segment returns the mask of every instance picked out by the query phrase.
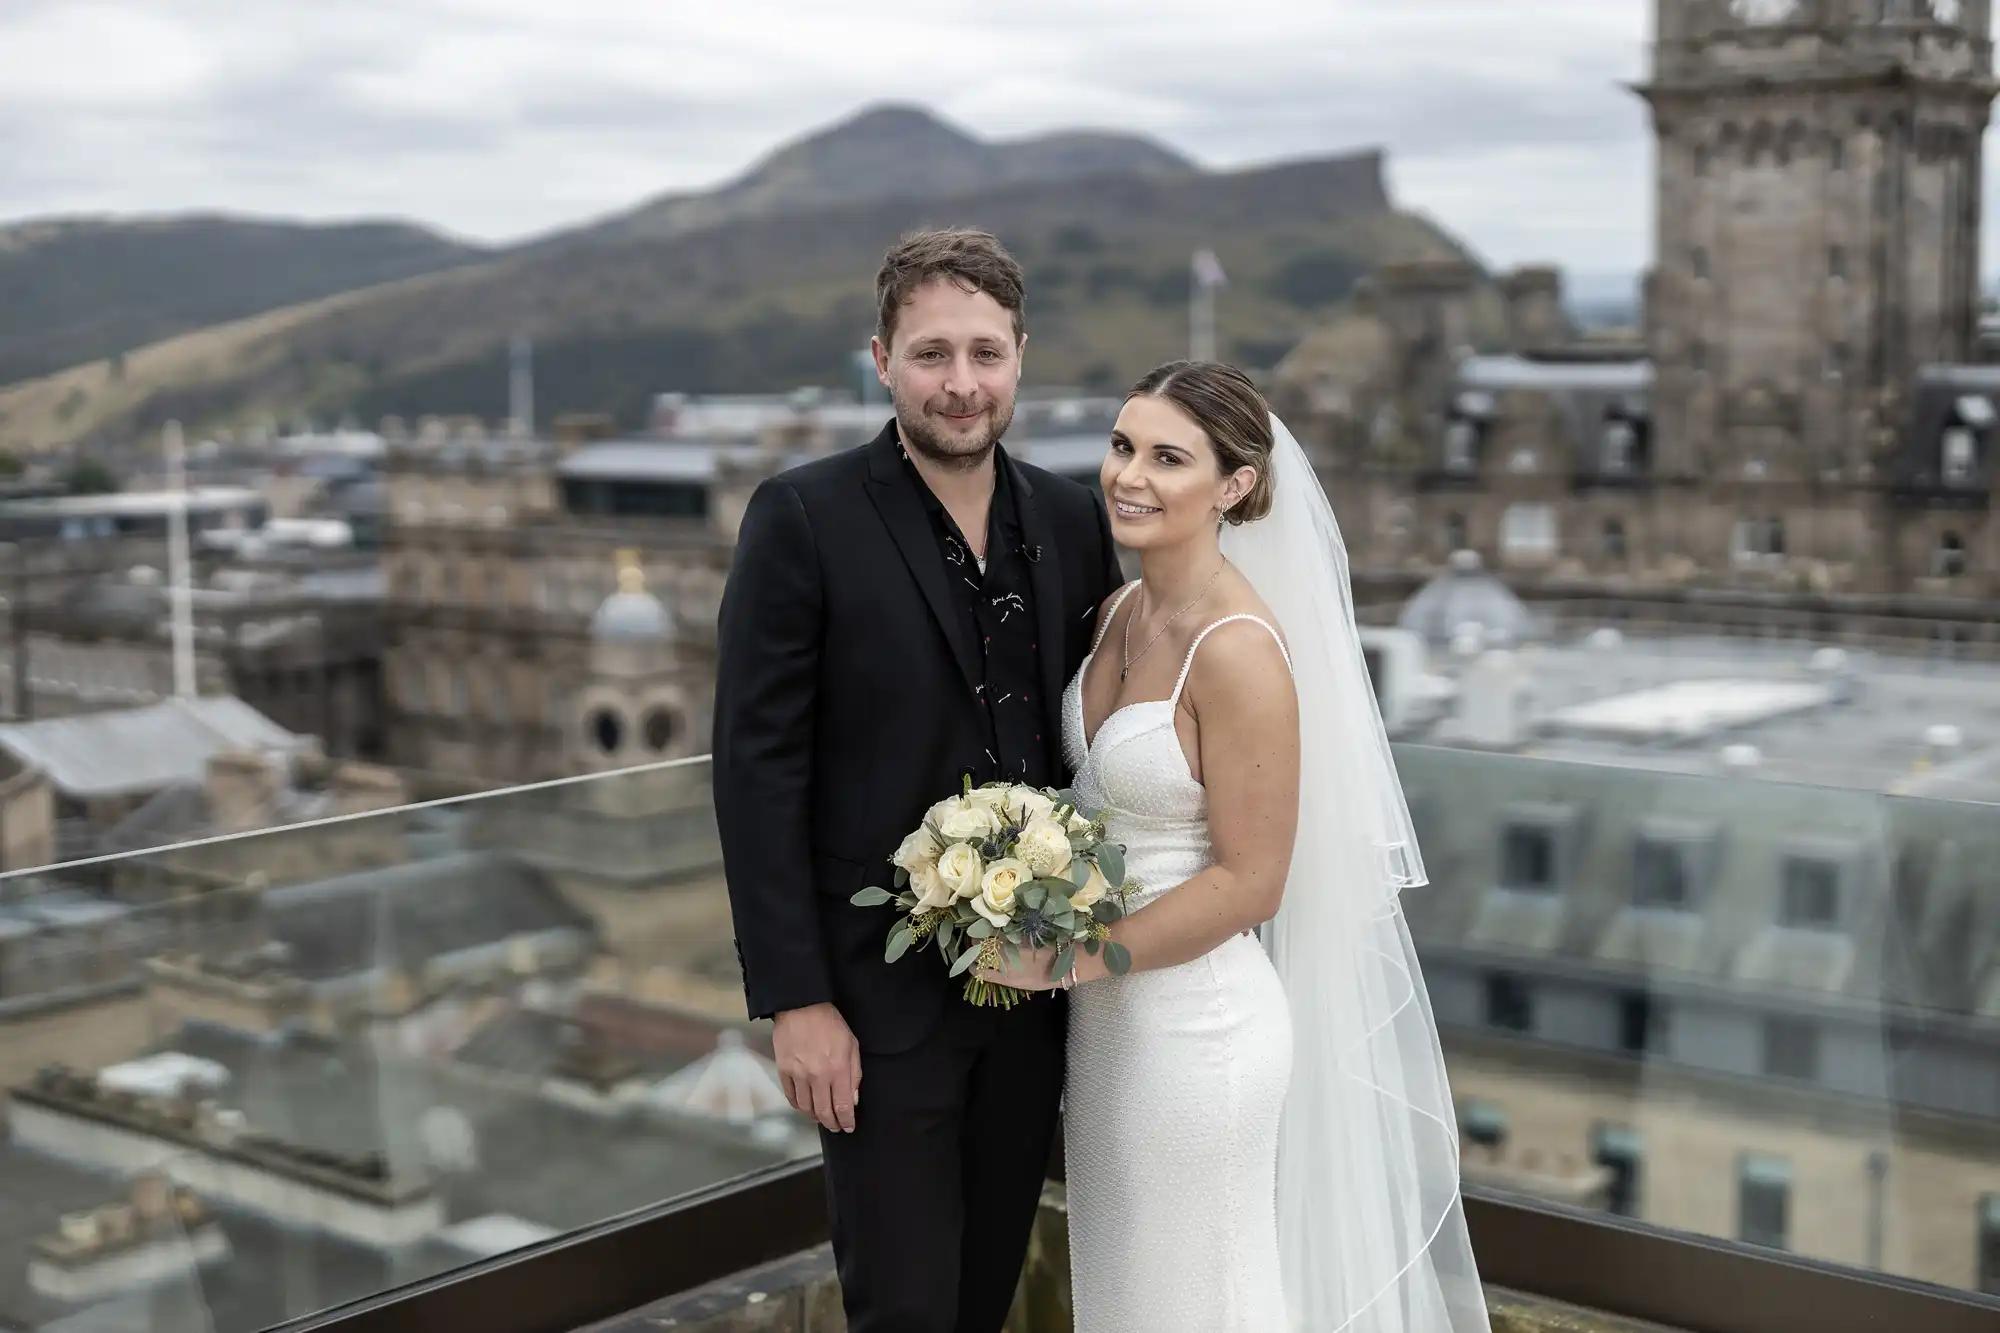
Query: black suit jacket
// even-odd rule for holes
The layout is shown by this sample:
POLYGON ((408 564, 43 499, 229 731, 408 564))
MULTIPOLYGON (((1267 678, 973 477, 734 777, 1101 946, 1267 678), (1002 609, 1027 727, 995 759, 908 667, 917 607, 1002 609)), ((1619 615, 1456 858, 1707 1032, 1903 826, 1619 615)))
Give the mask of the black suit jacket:
MULTIPOLYGON (((865 1050, 905 1051, 924 1039, 955 986, 934 948, 887 965, 882 956, 894 909, 854 907, 850 897, 866 884, 893 885, 888 858, 932 804, 960 788, 963 758, 985 745, 974 688, 980 659, 950 598, 944 563, 920 494, 921 478, 904 462, 893 422, 862 448, 810 463, 761 484, 746 508, 720 613, 714 733, 714 797, 749 1011, 759 1017, 830 1000, 840 1008, 865 1050)), ((1062 773, 1060 704, 1066 683, 1089 649, 1096 609, 1122 579, 1103 503, 1087 488, 1010 459, 1002 448, 995 463, 1009 469, 1031 565, 1052 772, 1062 773)))

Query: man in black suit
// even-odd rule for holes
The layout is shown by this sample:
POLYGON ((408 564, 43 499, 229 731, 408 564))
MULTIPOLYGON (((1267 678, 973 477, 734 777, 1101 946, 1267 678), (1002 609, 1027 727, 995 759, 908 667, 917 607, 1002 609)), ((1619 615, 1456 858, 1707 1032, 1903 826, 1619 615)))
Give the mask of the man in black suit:
POLYGON ((969 1006, 934 950, 884 962, 891 912, 850 904, 858 888, 890 882, 889 858, 933 803, 958 791, 964 777, 1064 786, 1060 709, 1064 687, 1087 653, 1098 606, 1122 581, 1104 507, 1088 489, 1011 459, 999 445, 1013 414, 1025 343, 1021 268, 990 234, 944 230, 910 236, 888 254, 878 278, 877 370, 894 401, 895 419, 869 445, 792 470, 759 486, 745 513, 720 616, 713 787, 750 1013, 775 1019, 775 1053, 791 1103, 821 1124, 836 1253, 852 1333, 998 1333, 1016 1285, 1055 1129, 1063 1076, 1065 1011, 1061 997, 1042 997, 1006 1012, 969 1006))

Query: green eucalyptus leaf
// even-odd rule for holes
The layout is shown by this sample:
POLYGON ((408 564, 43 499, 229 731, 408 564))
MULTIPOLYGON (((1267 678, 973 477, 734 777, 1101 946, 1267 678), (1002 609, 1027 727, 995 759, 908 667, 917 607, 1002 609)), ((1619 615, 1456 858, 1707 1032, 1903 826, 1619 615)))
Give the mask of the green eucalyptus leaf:
POLYGON ((992 936, 995 932, 995 928, 991 922, 982 917, 972 923, 967 929, 968 937, 974 940, 983 940, 992 936))
POLYGON ((981 950, 977 945, 971 945, 963 952, 952 965, 949 975, 955 977, 962 975, 971 969, 979 957, 981 950))
POLYGON ((954 943, 957 929, 953 922, 948 918, 939 924, 936 932, 941 948, 948 951, 954 943))
POLYGON ((1076 888, 1081 889, 1088 885, 1092 869, 1091 863, 1080 859, 1072 862, 1069 872, 1069 878, 1076 888))
POLYGON ((1050 975, 1052 980, 1059 980, 1067 974, 1075 963, 1075 950, 1073 945, 1065 945, 1056 955, 1050 975))
POLYGON ((1106 843, 1100 846, 1096 855, 1097 866, 1109 883, 1114 885, 1121 884, 1125 878, 1126 868, 1124 850, 1118 844, 1106 843))
POLYGON ((894 963, 908 950, 914 939, 914 932, 906 921, 900 925, 889 935, 885 956, 887 962, 894 963))
POLYGON ((1048 891, 1043 885, 1043 881, 1033 881, 1020 895, 1020 900, 1030 909, 1041 910, 1044 906, 1048 896, 1048 891))
POLYGON ((895 869, 894 881, 895 887, 900 890, 908 886, 910 877, 908 871, 899 866, 895 869))
POLYGON ((1128 949, 1115 941, 1104 941, 1104 956, 1107 968, 1115 975, 1124 976, 1129 972, 1131 965, 1131 957, 1128 949))
POLYGON ((893 895, 883 888, 873 886, 860 889, 850 900, 853 905, 864 907, 880 906, 895 900, 893 895))

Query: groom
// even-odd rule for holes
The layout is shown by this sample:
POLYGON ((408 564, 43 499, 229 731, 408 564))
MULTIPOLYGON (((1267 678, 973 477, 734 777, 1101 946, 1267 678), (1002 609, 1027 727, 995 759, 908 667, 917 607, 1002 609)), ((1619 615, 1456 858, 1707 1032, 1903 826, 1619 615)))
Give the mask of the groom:
POLYGON ((1022 270, 991 234, 959 230, 912 234, 889 252, 877 277, 876 371, 892 397, 896 418, 862 448, 807 464, 762 484, 746 509, 720 614, 714 740, 714 796, 750 1014, 775 1019, 774 1049, 790 1102, 821 1124, 835 1251, 852 1333, 997 1333, 1011 1304, 1051 1147, 1064 1073, 1064 1005, 1045 997, 1006 1012, 969 1006, 933 950, 883 961, 891 913, 849 904, 858 888, 890 882, 889 857, 932 805, 971 779, 1064 787, 1060 707, 1065 684, 1087 653, 1097 606, 1122 581, 1103 505, 1085 488, 1014 460, 999 445, 1013 415, 1025 347, 1022 270))

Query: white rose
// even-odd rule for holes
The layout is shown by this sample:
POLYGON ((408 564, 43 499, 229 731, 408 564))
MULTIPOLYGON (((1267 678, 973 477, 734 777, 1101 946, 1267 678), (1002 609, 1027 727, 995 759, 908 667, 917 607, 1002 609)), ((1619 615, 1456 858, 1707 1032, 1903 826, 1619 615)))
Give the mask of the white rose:
POLYGON ((1093 863, 1087 883, 1081 889, 1076 889, 1069 895, 1072 906, 1079 909, 1089 909, 1099 902, 1112 887, 1093 863))
POLYGON ((963 808, 965 804, 964 799, 957 797, 950 797, 936 803, 926 812, 925 823, 940 827, 951 814, 963 808))
POLYGON ((985 870, 979 895, 973 902, 974 910, 995 926, 1005 926, 1011 918, 1020 886, 1030 877, 1027 866, 1018 859, 1006 858, 996 861, 985 870))
POLYGON ((1071 866, 1072 850, 1067 832, 1051 819, 1039 818, 1028 824, 1016 840, 1016 853, 1037 879, 1062 875, 1071 866))
POLYGON ((1008 805, 1013 789, 1004 786, 974 788, 964 799, 967 804, 982 808, 992 813, 997 819, 1003 815, 1008 805))
POLYGON ((1082 835, 1092 833, 1095 828, 1094 822, 1077 811, 1072 810, 1067 819, 1067 831, 1073 835, 1082 835))
POLYGON ((952 842, 982 841, 996 834, 1000 828, 999 817, 990 809, 978 803, 961 803, 959 807, 946 815, 939 825, 940 831, 946 840, 952 842))
POLYGON ((945 850, 938 860, 936 868, 943 882, 957 898, 972 898, 980 893, 984 868, 977 850, 968 843, 956 843, 945 850))
POLYGON ((910 872, 910 887, 917 893, 917 911, 935 911, 951 906, 956 901, 956 895, 950 885, 945 882, 935 862, 916 866, 910 872))
POLYGON ((927 826, 919 828, 906 837, 891 859, 892 864, 913 875, 921 867, 934 865, 943 848, 927 826))
POLYGON ((1026 824, 1045 819, 1052 815, 1055 803, 1045 794, 1031 787, 1018 786, 1009 793, 1008 809, 1018 822, 1026 824))

